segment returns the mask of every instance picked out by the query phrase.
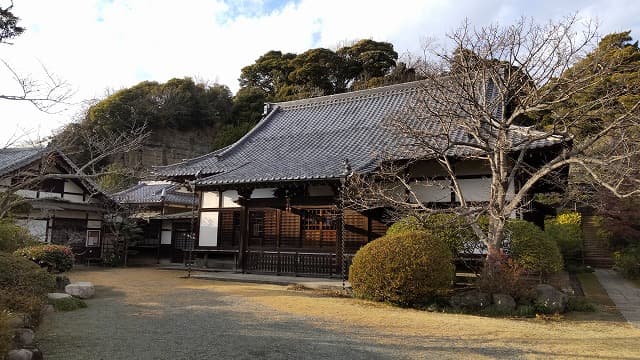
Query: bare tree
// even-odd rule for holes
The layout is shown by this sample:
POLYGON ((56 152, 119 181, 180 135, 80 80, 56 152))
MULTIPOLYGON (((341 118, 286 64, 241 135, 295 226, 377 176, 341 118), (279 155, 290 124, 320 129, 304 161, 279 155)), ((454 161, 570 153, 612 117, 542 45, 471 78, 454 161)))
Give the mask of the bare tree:
MULTIPOLYGON (((13 80, 16 87, 14 92, 10 93, 6 93, 0 92, 0 100, 19 101, 27 102, 32 104, 38 109, 44 112, 55 112, 59 110, 59 105, 65 105, 73 94, 73 90, 69 84, 55 75, 42 65, 43 76, 37 79, 29 75, 21 75, 10 63, 0 57, 0 61, 13 80)), ((18 25, 20 19, 13 14, 13 1, 6 7, 0 7, 0 45, 13 45, 8 41, 22 34, 26 29, 18 25)))
POLYGON ((424 80, 413 102, 407 105, 406 111, 389 118, 388 125, 406 152, 399 154, 386 154, 387 160, 375 175, 352 175, 347 193, 352 205, 360 207, 388 207, 401 214, 430 214, 438 212, 454 213, 465 217, 476 235, 488 250, 488 259, 497 258, 505 236, 506 220, 527 205, 533 192, 544 184, 566 182, 566 172, 569 167, 576 168, 598 186, 621 198, 631 197, 640 194, 637 157, 640 151, 639 102, 628 106, 622 114, 604 123, 600 129, 577 142, 572 134, 592 114, 617 102, 618 98, 629 91, 625 86, 610 87, 598 98, 573 107, 565 106, 570 100, 603 81, 603 76, 620 64, 600 62, 597 57, 585 58, 586 53, 594 48, 597 33, 594 25, 581 23, 573 16, 560 21, 539 24, 523 19, 511 26, 490 26, 474 29, 467 21, 447 38, 454 47, 441 50, 429 50, 423 69, 424 80), (479 160, 487 166, 490 174, 490 190, 487 202, 474 202, 466 198, 462 182, 455 169, 456 161, 479 160), (436 207, 423 202, 417 190, 417 185, 447 188, 456 195, 449 207, 436 207), (413 179, 409 170, 413 164, 428 160, 437 164, 444 174, 444 178, 413 179), (537 119, 543 111, 549 119, 546 126, 522 126, 525 119, 537 119), (586 59, 590 61, 587 72, 571 68, 577 61, 586 59), (481 226, 476 220, 481 215, 488 215, 488 227, 481 226))

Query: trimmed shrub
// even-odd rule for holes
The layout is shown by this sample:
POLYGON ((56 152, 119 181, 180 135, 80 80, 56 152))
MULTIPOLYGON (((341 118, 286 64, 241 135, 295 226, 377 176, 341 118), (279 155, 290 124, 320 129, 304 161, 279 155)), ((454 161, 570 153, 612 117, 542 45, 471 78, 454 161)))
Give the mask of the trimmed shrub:
POLYGON ((636 279, 640 278, 640 247, 629 247, 623 251, 617 252, 614 253, 614 257, 616 269, 620 272, 623 277, 631 279, 636 279))
POLYGON ((444 294, 450 287, 454 276, 453 259, 452 253, 445 243, 427 232, 414 231, 384 236, 369 243, 357 252, 350 267, 349 280, 356 296, 378 301, 382 301, 404 306, 409 306, 423 303, 429 299, 444 294))
POLYGON ((545 221, 545 233, 558 244, 558 246, 564 258, 565 259, 578 257, 582 247, 582 239, 581 214, 574 212, 570 212, 561 214, 554 218, 545 221))
POLYGON ((35 245, 39 242, 25 229, 8 220, 0 220, 0 251, 9 252, 13 252, 17 249, 22 247, 35 245))
POLYGON ((82 308, 86 308, 87 304, 82 300, 74 297, 64 298, 53 300, 49 300, 49 303, 53 306, 56 311, 71 311, 82 308))
POLYGON ((472 252, 474 247, 478 245, 478 240, 470 226, 464 218, 454 214, 444 213, 437 214, 425 215, 424 217, 416 216, 408 216, 400 220, 389 227, 386 234, 393 235, 409 232, 420 231, 426 231, 445 242, 453 253, 472 252))
POLYGON ((49 271, 64 272, 72 269, 74 258, 74 254, 69 246, 45 244, 43 245, 32 246, 16 250, 14 254, 25 257, 33 261, 42 267, 46 267, 49 271))
POLYGON ((563 264, 562 256, 556 242, 547 237, 541 229, 532 223, 523 220, 515 219, 507 221, 506 228, 507 232, 510 237, 509 247, 514 261, 520 265, 528 272, 539 274, 541 280, 549 275, 556 273, 562 270, 563 264))
POLYGON ((46 294, 55 289, 55 278, 50 274, 43 270, 31 261, 21 257, 6 253, 0 253, 0 309, 30 314, 34 320, 38 318, 42 306, 46 301, 46 294))

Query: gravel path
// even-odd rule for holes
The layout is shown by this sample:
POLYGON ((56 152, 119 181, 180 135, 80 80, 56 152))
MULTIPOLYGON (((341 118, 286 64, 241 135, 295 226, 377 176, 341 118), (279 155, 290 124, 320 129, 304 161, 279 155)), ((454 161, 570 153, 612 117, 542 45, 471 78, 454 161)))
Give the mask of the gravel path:
POLYGON ((37 332, 38 341, 47 360, 140 359, 383 359, 389 358, 438 359, 464 358, 483 359, 578 358, 633 359, 640 358, 640 350, 637 346, 640 332, 624 322, 592 319, 555 322, 533 319, 497 319, 463 315, 432 313, 399 308, 360 300, 322 297, 312 294, 286 290, 285 286, 248 284, 181 278, 182 272, 156 270, 147 268, 113 269, 97 269, 71 272, 71 281, 92 281, 96 286, 96 298, 87 301, 89 307, 71 312, 48 314, 37 332))
POLYGON ((73 281, 92 280, 96 285, 97 297, 87 301, 89 307, 71 312, 49 314, 38 331, 39 343, 47 360, 100 359, 267 359, 302 358, 311 359, 369 359, 397 357, 399 350, 347 339, 340 334, 321 329, 303 317, 275 313, 265 307, 245 300, 240 296, 196 288, 203 285, 212 286, 211 281, 179 279, 179 272, 144 269, 115 269, 102 272, 84 271, 70 275, 73 281))

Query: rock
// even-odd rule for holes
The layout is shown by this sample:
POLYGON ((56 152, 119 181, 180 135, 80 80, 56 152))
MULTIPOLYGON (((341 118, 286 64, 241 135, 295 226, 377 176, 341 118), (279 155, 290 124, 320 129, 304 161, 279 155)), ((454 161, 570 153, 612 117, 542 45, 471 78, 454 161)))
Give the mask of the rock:
POLYGON ((95 293, 94 285, 90 282, 78 282, 76 283, 72 283, 65 286, 65 292, 70 295, 83 299, 87 299, 93 297, 95 293))
POLYGON ((556 289, 552 286, 547 284, 539 284, 536 288, 536 294, 537 294, 535 302, 537 306, 542 307, 551 313, 560 313, 564 311, 568 300, 568 296, 564 293, 556 289))
POLYGON ((486 293, 480 292, 476 290, 470 290, 457 294, 453 295, 449 300, 450 305, 456 308, 476 309, 480 309, 485 307, 490 304, 490 295, 486 293))
POLYGON ((14 334, 14 342, 17 347, 29 347, 33 345, 35 334, 33 330, 26 328, 18 328, 20 329, 15 329, 14 334))
POLYGON ((493 304, 496 310, 500 312, 505 312, 503 313, 512 312, 516 307, 516 303, 514 299, 510 295, 497 293, 492 295, 493 304))
POLYGON ((11 350, 7 355, 7 360, 35 360, 33 357, 33 353, 31 350, 25 349, 18 349, 16 350, 11 350))
POLYGON ((43 353, 38 349, 36 348, 31 350, 33 355, 32 356, 31 360, 44 360, 44 358, 43 353))
POLYGON ((64 293, 48 293, 47 295, 48 299, 53 301, 62 299, 71 298, 72 296, 68 294, 64 293))
POLYGON ((66 285, 70 284, 70 281, 68 277, 64 275, 57 275, 56 278, 56 289, 59 291, 65 291, 65 289, 66 285))
POLYGON ((10 328, 26 328, 31 327, 31 318, 29 315, 22 313, 11 313, 9 314, 9 318, 8 320, 10 328))

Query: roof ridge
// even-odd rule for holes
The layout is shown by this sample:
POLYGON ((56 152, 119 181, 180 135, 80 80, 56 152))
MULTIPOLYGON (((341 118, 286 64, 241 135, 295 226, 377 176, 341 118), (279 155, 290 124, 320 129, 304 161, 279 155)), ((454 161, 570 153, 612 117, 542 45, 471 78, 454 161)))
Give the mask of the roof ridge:
POLYGON ((358 99, 365 97, 383 96, 391 92, 397 92, 415 90, 420 84, 425 82, 422 80, 408 82, 378 87, 354 91, 336 94, 322 96, 274 103, 278 107, 285 109, 296 107, 300 107, 325 104, 358 99))
POLYGON ((234 144, 231 144, 224 147, 193 158, 183 159, 180 161, 172 164, 162 165, 155 165, 150 168, 155 169, 161 169, 174 167, 179 165, 183 165, 189 163, 194 162, 201 159, 217 155, 217 153, 223 152, 233 145, 234 144))

